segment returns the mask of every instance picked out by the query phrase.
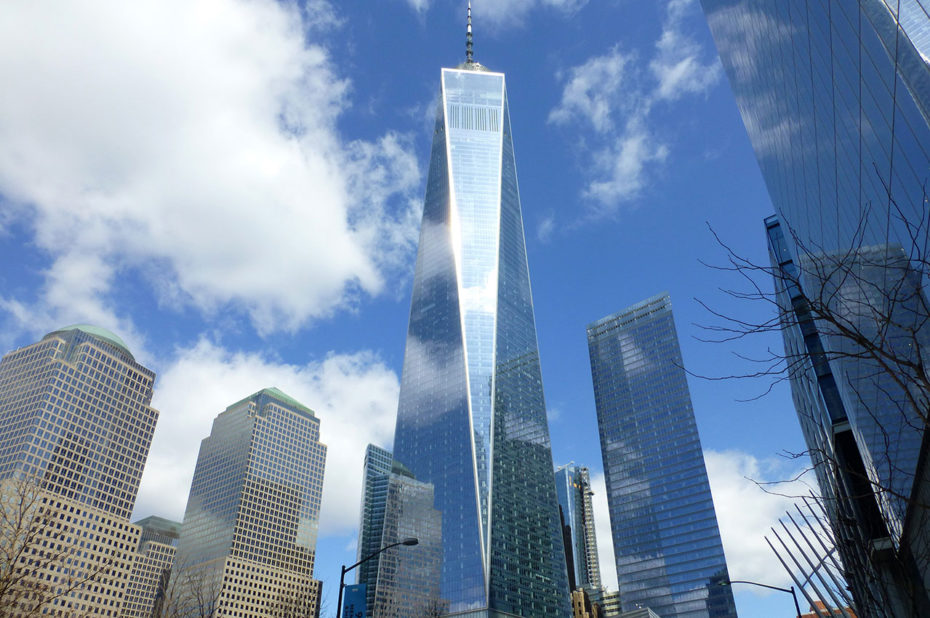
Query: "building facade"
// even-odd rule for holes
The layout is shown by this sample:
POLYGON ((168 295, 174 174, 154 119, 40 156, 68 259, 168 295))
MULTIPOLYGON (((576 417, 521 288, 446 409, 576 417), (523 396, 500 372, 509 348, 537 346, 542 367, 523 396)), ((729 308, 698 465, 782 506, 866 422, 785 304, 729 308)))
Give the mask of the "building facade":
POLYGON ((395 436, 395 457, 407 466, 418 480, 434 485, 436 508, 441 512, 443 543, 441 597, 449 602, 450 616, 541 616, 566 618, 571 612, 553 476, 553 468, 541 374, 504 75, 472 61, 470 44, 465 63, 454 69, 443 69, 414 281, 395 436))
MULTIPOLYGON (((929 511, 923 495, 930 480, 925 404, 928 392, 924 373, 911 371, 907 358, 925 358, 922 325, 929 315, 921 289, 927 277, 928 222, 927 189, 930 171, 930 83, 928 3, 924 0, 869 0, 840 2, 701 0, 778 217, 766 224, 770 235, 779 235, 772 272, 780 283, 786 354, 809 354, 809 363, 793 376, 796 406, 809 444, 835 444, 814 457, 814 467, 832 465, 835 456, 845 461, 851 476, 866 479, 874 487, 852 492, 873 502, 881 523, 859 522, 872 530, 856 532, 887 539, 886 547, 863 547, 880 560, 862 561, 849 554, 847 569, 860 615, 911 615, 915 608, 893 609, 901 603, 922 602, 930 585, 929 511), (909 591, 873 602, 875 586, 888 580, 873 569, 887 557, 912 574, 900 575, 909 591), (850 429, 831 436, 831 423, 847 418, 850 429), (814 379, 828 375, 836 390, 825 391, 814 379), (828 421, 819 429, 810 423, 819 414, 828 421), (804 344, 812 342, 821 347, 812 357, 804 344), (851 318, 842 330, 831 318, 851 318), (871 334, 891 332, 891 339, 870 338, 871 334), (914 425, 897 439, 892 437, 906 424, 914 425), (784 265, 795 271, 785 278, 784 265), (909 337, 910 350, 900 344, 909 337), (898 383, 889 391, 888 380, 898 383)), ((823 494, 841 496, 848 491, 831 472, 821 481, 823 494)), ((834 528, 837 539, 851 532, 834 528)))
POLYGON ((589 325, 587 333, 620 596, 624 612, 646 606, 665 618, 680 616, 736 617, 732 592, 719 584, 728 578, 727 569, 668 294, 658 295, 589 325))
POLYGON ((129 522, 158 414, 150 405, 155 374, 137 362, 123 341, 109 331, 89 325, 76 325, 52 332, 38 342, 6 354, 0 363, 0 517, 3 521, 4 545, 14 549, 10 572, 16 584, 5 589, 1 603, 11 617, 30 614, 119 616, 140 530, 129 522))
POLYGON ((166 601, 184 612, 209 612, 211 616, 251 618, 318 614, 321 583, 312 578, 326 450, 319 440, 319 420, 313 411, 275 388, 266 388, 230 406, 214 420, 211 435, 202 441, 192 483, 166 601))
POLYGON ((162 615, 167 587, 174 561, 181 528, 181 523, 154 516, 150 516, 134 523, 140 530, 139 544, 134 556, 131 570, 127 583, 121 614, 124 618, 158 618, 162 615))
POLYGON ((442 545, 441 514, 434 507, 434 491, 431 485, 417 481, 406 467, 393 459, 392 453, 370 444, 366 452, 364 481, 360 523, 358 561, 375 553, 382 548, 412 537, 419 539, 416 547, 395 547, 358 566, 357 582, 365 585, 369 615, 375 618, 405 618, 411 616, 440 616, 446 605, 440 596, 442 545))
POLYGON ((585 588, 589 590, 599 589, 601 585, 594 516, 593 511, 590 477, 588 468, 570 464, 559 468, 555 472, 556 489, 563 529, 563 542, 565 547, 570 589, 585 588))
MULTIPOLYGON (((790 254, 780 221, 773 215, 766 224, 794 404, 823 498, 822 502, 835 538, 850 592, 862 616, 901 616, 930 613, 925 584, 919 584, 929 556, 904 533, 918 526, 913 520, 913 505, 921 505, 919 472, 924 425, 917 408, 909 404, 922 398, 925 410, 927 393, 905 386, 920 383, 912 368, 919 366, 919 349, 930 349, 930 331, 919 317, 926 314, 926 301, 921 289, 921 279, 899 245, 862 247, 840 255, 845 267, 830 269, 841 282, 830 286, 831 307, 844 318, 839 324, 819 317, 825 314, 818 295, 809 299, 799 273, 811 266, 798 266, 790 254), (840 336, 838 327, 859 333, 868 341, 881 336, 886 354, 871 359, 867 350, 840 336), (875 314, 887 314, 891 320, 875 320, 875 314), (846 345, 833 348, 838 340, 846 345), (858 273, 848 277, 848 269, 858 273), (893 371, 883 370, 893 364, 893 371)), ((837 263, 839 256, 816 256, 817 261, 837 263)), ((799 261, 809 263, 813 256, 805 255, 799 261)))

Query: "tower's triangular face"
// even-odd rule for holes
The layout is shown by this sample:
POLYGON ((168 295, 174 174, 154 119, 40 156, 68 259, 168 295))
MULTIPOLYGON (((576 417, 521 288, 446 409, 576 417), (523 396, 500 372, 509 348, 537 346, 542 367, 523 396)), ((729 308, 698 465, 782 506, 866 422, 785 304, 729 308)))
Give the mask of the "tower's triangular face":
POLYGON ((563 616, 568 614, 566 573, 560 540, 553 476, 512 143, 503 74, 477 70, 444 70, 442 74, 442 95, 433 142, 415 278, 395 441, 395 456, 423 480, 435 485, 436 508, 442 511, 443 555, 442 595, 453 611, 488 608, 521 616, 563 616))

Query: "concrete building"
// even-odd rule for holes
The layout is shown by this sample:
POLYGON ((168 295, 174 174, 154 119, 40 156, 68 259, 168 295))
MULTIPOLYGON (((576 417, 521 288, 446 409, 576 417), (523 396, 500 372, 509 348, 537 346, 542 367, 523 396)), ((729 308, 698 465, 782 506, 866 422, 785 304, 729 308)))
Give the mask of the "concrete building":
POLYGON ((11 572, 16 580, 0 600, 11 617, 29 614, 119 616, 141 530, 129 522, 158 414, 150 405, 155 373, 137 363, 125 343, 110 331, 87 325, 75 325, 47 334, 41 341, 6 354, 0 362, 0 511, 8 546, 15 548, 11 572), (19 515, 21 524, 9 525, 19 515))
POLYGON ((184 612, 208 612, 216 618, 258 618, 317 614, 322 583, 312 578, 326 450, 319 440, 320 421, 312 410, 275 388, 266 388, 230 406, 215 419, 210 436, 202 441, 195 469, 166 601, 184 612))
POLYGON ((125 618, 148 618, 154 614, 160 616, 169 579, 175 556, 182 524, 154 516, 135 522, 141 531, 139 545, 134 556, 131 572, 127 584, 121 615, 125 618))

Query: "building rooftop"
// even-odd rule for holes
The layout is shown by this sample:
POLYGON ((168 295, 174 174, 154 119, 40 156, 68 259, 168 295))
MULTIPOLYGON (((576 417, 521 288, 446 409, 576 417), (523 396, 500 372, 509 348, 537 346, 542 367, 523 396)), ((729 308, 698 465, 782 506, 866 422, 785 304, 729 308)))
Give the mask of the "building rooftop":
POLYGON ((99 339, 115 347, 127 355, 135 361, 134 357, 123 340, 118 336, 112 332, 102 327, 86 324, 75 324, 61 328, 49 333, 51 335, 73 331, 80 331, 99 339))

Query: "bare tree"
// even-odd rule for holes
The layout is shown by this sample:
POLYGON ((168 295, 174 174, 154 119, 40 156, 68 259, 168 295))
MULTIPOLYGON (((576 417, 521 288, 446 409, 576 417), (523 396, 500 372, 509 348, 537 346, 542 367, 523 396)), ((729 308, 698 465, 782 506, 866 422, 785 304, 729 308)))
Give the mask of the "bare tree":
POLYGON ((167 584, 164 589, 164 594, 157 600, 153 609, 152 618, 212 618, 218 615, 218 607, 223 585, 215 570, 202 565, 189 566, 175 565, 168 576, 167 584))
POLYGON ((717 320, 703 327, 711 334, 704 340, 722 343, 777 331, 783 334, 784 350, 769 350, 755 358, 743 357, 750 370, 733 376, 713 376, 709 379, 768 378, 767 392, 776 382, 788 380, 808 447, 804 453, 788 453, 793 457, 810 457, 856 600, 860 616, 929 615, 930 553, 927 526, 930 518, 927 429, 930 419, 930 373, 927 362, 930 351, 930 309, 923 287, 930 279, 928 213, 917 223, 898 214, 895 221, 905 232, 907 243, 865 243, 868 212, 864 213, 852 240, 841 251, 812 246, 774 219, 767 221, 772 264, 758 264, 739 255, 717 238, 727 252, 727 264, 713 267, 734 274, 744 285, 723 291, 732 298, 750 303, 749 317, 734 316, 701 303, 717 320), (759 320, 760 307, 767 309, 767 315, 759 320), (797 251, 788 252, 788 239, 797 251))
MULTIPOLYGON (((25 617, 48 613, 53 606, 64 606, 65 599, 110 575, 113 563, 112 557, 92 556, 90 543, 83 542, 80 518, 55 496, 43 490, 34 479, 19 476, 0 480, 0 618, 25 617)), ((69 615, 67 608, 55 608, 56 615, 69 615)))

